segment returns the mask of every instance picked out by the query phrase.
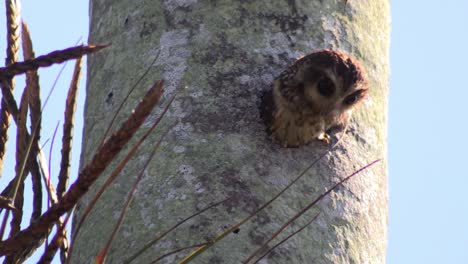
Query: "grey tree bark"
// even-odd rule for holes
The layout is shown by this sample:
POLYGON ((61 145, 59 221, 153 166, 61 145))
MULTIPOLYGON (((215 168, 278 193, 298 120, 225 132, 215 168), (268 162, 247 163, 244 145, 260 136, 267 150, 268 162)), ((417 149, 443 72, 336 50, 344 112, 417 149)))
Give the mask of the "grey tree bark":
MULTIPOLYGON (((229 201, 183 225, 140 257, 135 263, 146 263, 170 250, 204 242, 251 213, 284 187, 328 147, 319 141, 299 148, 283 148, 272 142, 267 134, 259 113, 262 94, 271 89, 274 77, 300 56, 322 48, 341 49, 352 54, 365 65, 370 81, 370 99, 355 111, 347 133, 338 148, 330 153, 308 172, 306 176, 270 207, 218 244, 195 259, 193 263, 238 263, 251 253, 281 225, 330 186, 372 160, 386 157, 386 123, 388 84, 389 18, 389 0, 323 0, 319 1, 283 0, 230 1, 226 0, 167 0, 161 1, 139 0, 91 0, 90 5, 90 43, 112 43, 112 48, 89 58, 85 127, 81 165, 85 164, 94 151, 120 102, 144 70, 150 67, 150 74, 131 96, 119 117, 124 118, 154 80, 164 78, 166 90, 164 104, 178 89, 178 95, 162 125, 104 196, 81 230, 73 254, 73 263, 90 263, 108 238, 132 183, 162 132, 177 119, 179 124, 172 129, 147 171, 108 258, 108 263, 119 263, 155 236, 180 220, 213 202, 232 197, 229 201), (156 64, 150 64, 157 55, 156 64)), ((384 263, 387 231, 387 189, 386 166, 384 161, 357 176, 333 193, 285 232, 290 233, 317 213, 322 212, 312 225, 268 256, 262 263, 384 263)), ((161 263, 174 263, 188 251, 164 259, 161 263)), ((78 218, 90 196, 86 196, 76 213, 78 218)), ((143 128, 148 128, 160 112, 159 108, 143 128)), ((331 136, 335 143, 341 132, 331 136)))

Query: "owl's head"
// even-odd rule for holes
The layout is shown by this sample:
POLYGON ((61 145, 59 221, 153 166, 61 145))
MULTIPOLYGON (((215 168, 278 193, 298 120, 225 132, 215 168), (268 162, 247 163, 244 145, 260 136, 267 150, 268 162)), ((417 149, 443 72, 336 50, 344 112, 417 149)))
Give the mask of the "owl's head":
POLYGON ((339 51, 327 50, 321 50, 308 55, 299 60, 304 60, 303 77, 303 91, 305 103, 322 115, 327 115, 338 116, 354 107, 365 99, 368 94, 368 86, 367 77, 364 69, 360 63, 354 58, 348 54, 339 51))

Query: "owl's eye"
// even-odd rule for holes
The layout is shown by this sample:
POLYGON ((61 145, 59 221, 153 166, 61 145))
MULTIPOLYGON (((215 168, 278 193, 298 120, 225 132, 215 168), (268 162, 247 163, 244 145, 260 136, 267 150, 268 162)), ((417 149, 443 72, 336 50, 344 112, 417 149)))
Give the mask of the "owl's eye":
POLYGON ((343 101, 345 105, 351 105, 355 103, 357 101, 358 97, 358 96, 354 94, 352 95, 351 95, 345 98, 345 100, 343 101))
POLYGON ((333 95, 335 91, 335 87, 333 83, 330 79, 326 77, 321 77, 323 78, 320 78, 317 84, 317 87, 318 91, 322 96, 329 97, 333 95))
POLYGON ((343 100, 343 104, 350 106, 354 104, 362 97, 363 91, 364 90, 360 90, 348 96, 343 100))

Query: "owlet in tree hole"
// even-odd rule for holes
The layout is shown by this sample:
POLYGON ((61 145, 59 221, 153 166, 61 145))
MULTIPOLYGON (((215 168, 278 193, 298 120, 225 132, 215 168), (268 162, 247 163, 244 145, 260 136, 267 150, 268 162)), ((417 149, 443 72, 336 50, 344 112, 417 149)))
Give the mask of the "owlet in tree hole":
POLYGON ((353 108, 359 104, 368 94, 368 87, 366 74, 364 69, 358 61, 350 55, 340 51, 328 50, 321 50, 302 57, 284 71, 275 79, 273 92, 274 110, 270 129, 274 140, 278 141, 283 147, 294 147, 308 143, 315 139, 323 140, 329 143, 329 137, 325 132, 332 127, 345 127, 353 108))

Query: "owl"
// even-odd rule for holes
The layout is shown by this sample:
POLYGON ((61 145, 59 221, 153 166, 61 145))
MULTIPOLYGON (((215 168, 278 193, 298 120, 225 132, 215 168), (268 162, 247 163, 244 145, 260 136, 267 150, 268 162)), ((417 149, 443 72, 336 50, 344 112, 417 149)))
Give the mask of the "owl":
POLYGON ((285 147, 295 147, 306 144, 316 139, 329 143, 329 137, 326 131, 333 127, 345 127, 351 114, 352 109, 361 103, 368 94, 368 83, 365 69, 354 57, 341 51, 329 50, 320 50, 300 58, 278 76, 274 81, 273 96, 274 109, 270 128, 273 139, 285 147))

